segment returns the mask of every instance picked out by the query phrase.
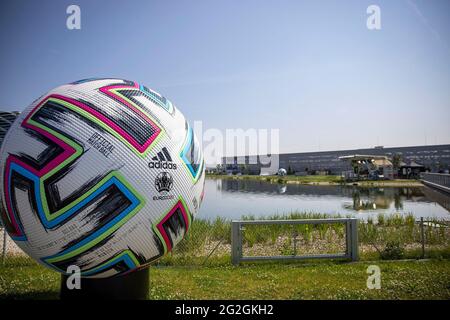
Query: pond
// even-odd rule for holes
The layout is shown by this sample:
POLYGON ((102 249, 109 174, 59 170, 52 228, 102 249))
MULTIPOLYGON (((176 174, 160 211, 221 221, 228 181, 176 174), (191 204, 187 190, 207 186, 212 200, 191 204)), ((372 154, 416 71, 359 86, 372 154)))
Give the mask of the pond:
POLYGON ((322 186, 291 184, 285 185, 253 180, 211 179, 207 178, 205 184, 205 198, 197 218, 213 219, 218 216, 230 219, 238 219, 245 215, 252 215, 258 218, 276 214, 288 214, 292 212, 307 212, 365 218, 382 214, 413 214, 417 219, 421 217, 428 218, 434 218, 450 220, 450 196, 426 187, 369 187, 347 186, 322 186))

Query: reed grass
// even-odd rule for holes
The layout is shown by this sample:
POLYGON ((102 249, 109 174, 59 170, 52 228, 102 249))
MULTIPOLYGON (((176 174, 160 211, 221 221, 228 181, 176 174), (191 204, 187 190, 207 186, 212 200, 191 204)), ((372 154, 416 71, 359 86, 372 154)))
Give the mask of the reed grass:
MULTIPOLYGON (((332 246, 338 243, 345 243, 346 232, 344 223, 332 223, 315 225, 301 224, 297 225, 281 224, 245 225, 243 232, 243 246, 249 248, 256 246, 269 250, 275 246, 279 246, 282 254, 292 254, 294 240, 300 248, 320 242, 320 247, 332 246)), ((231 233, 231 220, 220 217, 213 219, 197 219, 193 222, 189 232, 171 254, 161 260, 160 264, 197 264, 207 258, 211 260, 217 259, 223 262, 223 257, 230 255, 231 233)), ((358 234, 360 249, 371 257, 371 251, 378 252, 378 257, 382 257, 382 251, 393 243, 396 243, 405 250, 405 255, 409 252, 416 252, 421 246, 422 239, 420 223, 411 215, 385 215, 381 214, 374 218, 370 217, 365 220, 360 220, 358 224, 358 234)), ((450 245, 450 229, 448 221, 436 219, 428 219, 424 227, 425 243, 428 249, 438 248, 448 252, 450 245)), ((276 214, 263 217, 264 220, 300 219, 320 219, 342 217, 310 212, 293 212, 289 214, 276 214)), ((256 220, 263 218, 251 215, 243 215, 241 220, 256 220)))

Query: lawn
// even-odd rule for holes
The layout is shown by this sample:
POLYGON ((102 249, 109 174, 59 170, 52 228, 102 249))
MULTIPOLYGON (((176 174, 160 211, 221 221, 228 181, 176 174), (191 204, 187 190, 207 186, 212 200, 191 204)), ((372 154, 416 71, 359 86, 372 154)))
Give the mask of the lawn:
POLYGON ((227 179, 250 180, 259 180, 269 182, 278 183, 295 182, 303 184, 316 183, 337 183, 341 182, 341 177, 334 175, 313 175, 301 176, 289 175, 283 176, 271 175, 267 176, 253 175, 208 175, 208 178, 215 179, 227 179))
MULTIPOLYGON (((381 268, 381 290, 370 290, 366 288, 368 262, 349 263, 335 262, 328 262, 284 264, 250 264, 237 267, 226 264, 216 266, 202 267, 165 266, 151 267, 150 278, 151 282, 150 299, 157 299, 450 299, 450 260, 425 260, 423 261, 382 261, 374 263, 381 268)), ((6 263, 0 267, 0 299, 54 299, 58 297, 59 283, 59 275, 24 257, 8 257, 6 263)))
POLYGON ((246 180, 257 180, 272 183, 278 183, 316 185, 321 185, 354 184, 366 187, 386 187, 390 186, 395 187, 399 187, 403 186, 407 187, 422 186, 421 182, 416 180, 399 179, 389 180, 365 180, 354 182, 344 182, 340 175, 312 175, 300 176, 290 175, 282 176, 272 175, 268 176, 252 175, 221 175, 209 174, 206 176, 210 179, 223 179, 246 180))

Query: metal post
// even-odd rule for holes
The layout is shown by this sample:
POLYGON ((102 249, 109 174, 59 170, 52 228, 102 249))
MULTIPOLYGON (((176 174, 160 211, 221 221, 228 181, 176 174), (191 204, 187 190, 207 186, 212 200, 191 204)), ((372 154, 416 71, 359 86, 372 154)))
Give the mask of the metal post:
POLYGON ((345 237, 346 235, 346 254, 348 258, 351 258, 353 256, 351 255, 352 249, 352 241, 351 228, 351 224, 350 220, 346 220, 345 224, 346 232, 345 237))
POLYGON ((350 224, 351 222, 351 257, 352 261, 356 261, 359 259, 358 236, 358 219, 354 218, 352 218, 350 224))
POLYGON ((297 254, 297 237, 298 235, 296 229, 293 233, 293 256, 296 256, 297 254))
POLYGON ((2 262, 4 265, 6 258, 7 242, 7 233, 5 228, 3 228, 3 241, 2 258, 2 262))
POLYGON ((422 257, 420 258, 424 259, 425 257, 425 242, 424 225, 424 220, 422 216, 420 222, 421 234, 422 250, 422 257))
POLYGON ((234 265, 238 265, 240 261, 241 255, 242 257, 241 242, 241 236, 240 238, 241 226, 239 222, 240 221, 232 221, 231 247, 232 253, 231 251, 232 260, 232 264, 234 265))

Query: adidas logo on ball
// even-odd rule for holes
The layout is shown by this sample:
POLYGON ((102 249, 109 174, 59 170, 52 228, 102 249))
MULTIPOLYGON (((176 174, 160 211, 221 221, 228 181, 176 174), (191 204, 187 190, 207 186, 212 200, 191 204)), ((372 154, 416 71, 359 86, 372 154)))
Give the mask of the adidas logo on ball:
POLYGON ((175 162, 174 164, 170 155, 166 147, 163 147, 161 151, 157 153, 158 154, 151 159, 154 161, 149 162, 148 167, 151 169, 162 169, 177 170, 177 166, 175 162))

